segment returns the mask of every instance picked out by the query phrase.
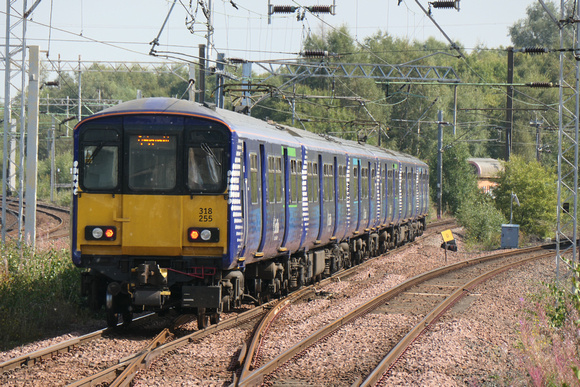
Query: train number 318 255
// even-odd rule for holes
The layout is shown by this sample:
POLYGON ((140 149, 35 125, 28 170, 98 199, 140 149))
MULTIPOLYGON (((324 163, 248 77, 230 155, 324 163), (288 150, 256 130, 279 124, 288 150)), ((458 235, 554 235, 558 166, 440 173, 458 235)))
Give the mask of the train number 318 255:
POLYGON ((211 208, 200 208, 199 211, 199 222, 211 222, 213 221, 212 212, 213 214, 213 209, 211 208))

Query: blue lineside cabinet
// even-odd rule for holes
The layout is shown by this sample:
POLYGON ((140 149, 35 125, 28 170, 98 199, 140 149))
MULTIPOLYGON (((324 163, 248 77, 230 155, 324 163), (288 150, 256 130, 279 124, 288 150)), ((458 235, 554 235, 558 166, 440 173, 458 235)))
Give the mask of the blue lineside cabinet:
POLYGON ((501 239, 501 248, 503 249, 514 248, 518 248, 519 238, 519 224, 502 224, 501 239))

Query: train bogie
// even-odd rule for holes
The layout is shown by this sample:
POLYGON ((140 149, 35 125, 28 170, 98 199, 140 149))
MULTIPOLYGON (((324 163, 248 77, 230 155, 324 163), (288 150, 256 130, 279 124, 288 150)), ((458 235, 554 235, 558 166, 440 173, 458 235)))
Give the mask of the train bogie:
POLYGON ((427 165, 410 156, 268 123, 228 111, 215 111, 187 101, 161 98, 133 101, 108 109, 81 122, 75 129, 75 178, 72 249, 74 263, 87 269, 83 276, 83 290, 93 308, 105 307, 111 326, 121 316, 130 320, 132 313, 145 310, 162 312, 174 307, 197 313, 200 326, 218 319, 221 312, 237 307, 244 300, 262 301, 279 296, 411 240, 423 232, 428 204, 427 165))

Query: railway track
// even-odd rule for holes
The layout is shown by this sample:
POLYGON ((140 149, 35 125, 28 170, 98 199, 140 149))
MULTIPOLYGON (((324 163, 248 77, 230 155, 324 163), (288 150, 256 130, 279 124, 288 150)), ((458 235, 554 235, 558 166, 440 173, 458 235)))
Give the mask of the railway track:
MULTIPOLYGON (((70 209, 64 208, 58 206, 42 203, 37 203, 37 238, 44 240, 54 240, 70 236, 69 235, 70 209)), ((7 198, 8 205, 7 212, 11 217, 7 220, 7 231, 9 236, 14 236, 17 232, 19 204, 17 199, 7 198)))
MULTIPOLYGON (((289 380, 293 383, 310 383, 313 379, 300 379, 294 374, 301 373, 302 377, 310 373, 300 368, 307 364, 310 369, 336 375, 341 374, 340 370, 333 372, 328 368, 344 366, 340 359, 328 360, 330 348, 339 348, 341 340, 349 337, 339 331, 349 324, 358 323, 360 329, 367 329, 366 336, 381 337, 386 325, 374 324, 380 327, 376 333, 368 333, 374 326, 361 322, 363 315, 367 320, 370 313, 384 315, 401 313, 397 309, 414 303, 414 313, 426 316, 416 324, 409 324, 413 319, 407 321, 408 332, 398 333, 386 358, 374 360, 380 366, 369 372, 366 378, 360 377, 355 380, 341 380, 346 385, 374 385, 386 374, 414 340, 428 329, 442 314, 479 284, 497 274, 529 261, 555 255, 553 251, 546 252, 544 246, 481 257, 439 268, 412 278, 374 298, 338 318, 267 361, 256 364, 252 354, 248 355, 239 379, 238 385, 243 386, 259 385, 265 382, 270 385, 276 385, 275 380, 289 380), (294 363, 286 373, 283 369, 286 363, 294 363), (439 289, 438 294, 433 293, 433 289, 439 289), (521 259, 521 255, 526 255, 526 259, 521 259), (277 371, 280 375, 272 376, 277 371)), ((265 330, 256 330, 255 339, 254 354, 259 353, 259 347, 264 345, 265 338, 269 333, 265 330)), ((355 353, 365 354, 373 351, 365 345, 369 344, 361 342, 359 347, 354 349, 355 353)), ((342 370, 343 375, 360 374, 360 369, 342 370)), ((367 369, 373 360, 361 360, 359 367, 367 369)), ((390 346, 387 341, 381 346, 390 346)))
MULTIPOLYGON (((128 354, 124 352, 124 359, 117 361, 109 367, 105 367, 85 377, 69 381, 73 385, 93 385, 97 383, 114 383, 119 378, 125 380, 134 378, 135 372, 149 364, 156 358, 174 350, 193 341, 198 341, 212 334, 245 325, 244 340, 251 335, 254 325, 247 323, 258 318, 269 310, 294 300, 311 295, 316 291, 316 287, 311 286, 294 293, 291 297, 280 302, 276 301, 260 306, 234 316, 204 330, 191 333, 175 335, 164 330, 159 336, 143 344, 143 340, 139 340, 142 350, 137 353, 128 354), (170 343, 162 344, 166 341, 170 343)), ((61 358, 56 362, 66 362, 68 357, 74 357, 80 349, 83 353, 92 351, 91 346, 98 347, 107 347, 105 343, 117 336, 109 329, 104 329, 60 343, 32 353, 20 356, 0 364, 0 373, 9 379, 19 379, 18 373, 24 371, 23 373, 33 367, 51 367, 41 364, 61 358)), ((339 280, 353 274, 361 267, 365 267, 370 260, 361 265, 342 272, 340 276, 326 282, 339 280)), ((436 232, 437 228, 445 227, 453 223, 445 222, 430 226, 426 234, 436 232)), ((240 345, 240 358, 249 351, 240 345)))

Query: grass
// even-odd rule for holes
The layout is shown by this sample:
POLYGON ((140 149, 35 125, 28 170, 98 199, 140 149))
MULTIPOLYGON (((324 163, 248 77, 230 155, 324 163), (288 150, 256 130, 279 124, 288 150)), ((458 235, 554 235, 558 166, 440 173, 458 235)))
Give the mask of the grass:
POLYGON ((0 350, 4 351, 29 342, 37 340, 72 329, 78 325, 86 323, 91 317, 88 311, 83 307, 80 292, 80 270, 73 265, 68 250, 52 248, 42 251, 34 252, 26 248, 21 251, 13 242, 0 246, 0 350))

